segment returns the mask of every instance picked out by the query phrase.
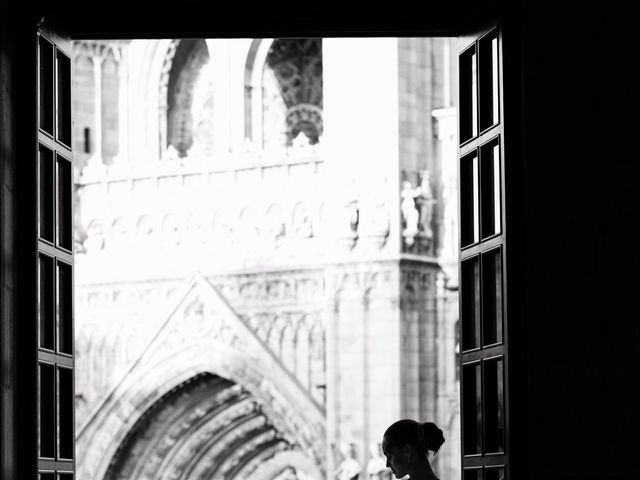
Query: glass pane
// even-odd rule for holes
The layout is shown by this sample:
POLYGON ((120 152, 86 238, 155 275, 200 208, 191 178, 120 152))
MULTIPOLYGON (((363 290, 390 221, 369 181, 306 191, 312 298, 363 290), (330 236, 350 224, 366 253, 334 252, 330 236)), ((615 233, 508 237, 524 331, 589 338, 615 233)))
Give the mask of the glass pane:
POLYGON ((71 251, 72 245, 72 197, 71 193, 72 183, 71 174, 72 176, 71 162, 58 155, 57 158, 57 182, 58 186, 57 193, 57 225, 58 245, 71 251))
POLYGON ((56 431, 55 426, 55 396, 54 369, 53 365, 41 363, 39 366, 39 393, 38 397, 39 403, 38 431, 39 435, 39 457, 54 458, 55 452, 56 431))
POLYGON ((485 467, 484 476, 484 480, 505 480, 505 471, 504 467, 485 467))
POLYGON ((500 232, 501 228, 500 171, 500 151, 498 142, 496 141, 481 147, 480 152, 481 187, 482 229, 482 237, 485 238, 500 232))
POLYGON ((482 412, 482 401, 481 374, 480 363, 463 365, 463 399, 462 406, 464 443, 463 448, 464 455, 481 454, 482 412))
POLYGON ((39 480, 55 480, 55 474, 52 472, 48 472, 44 473, 39 473, 39 480))
POLYGON ((473 154, 462 158, 460 162, 460 177, 461 225, 461 246, 464 247, 477 242, 479 239, 479 219, 478 174, 478 160, 477 155, 473 154))
POLYGON ((469 469, 464 469, 464 471, 463 480, 482 480, 482 470, 479 468, 467 468, 469 469))
POLYGON ((59 458, 66 459, 73 459, 74 435, 74 421, 73 414, 74 410, 73 399, 73 370, 66 368, 58 367, 59 393, 59 458))
POLYGON ((58 480, 73 480, 73 473, 59 473, 58 476, 58 480))
POLYGON ((40 128, 53 136, 54 100, 54 84, 53 61, 53 45, 40 36, 39 41, 39 116, 40 114, 39 124, 40 128))
POLYGON ((39 338, 39 347, 53 350, 55 342, 54 292, 54 273, 53 258, 40 254, 39 258, 38 275, 39 273, 38 293, 39 338))
POLYGON ((479 41, 479 77, 480 123, 480 129, 483 130, 499 122, 498 64, 498 48, 497 32, 493 31, 479 41))
POLYGON ((43 239, 52 242, 54 237, 54 173, 53 152, 40 145, 39 152, 39 216, 38 214, 39 236, 43 239))
POLYGON ((461 262, 461 286, 462 342, 462 349, 464 351, 480 347, 480 269, 478 257, 461 262))
POLYGON ((501 249, 499 248, 482 254, 482 313, 483 345, 489 345, 502 342, 503 318, 502 293, 502 272, 501 249))
POLYGON ((57 296, 58 332, 58 351, 64 353, 73 354, 72 307, 72 285, 71 266, 59 261, 58 266, 57 296))
POLYGON ((503 362, 502 357, 484 361, 484 444, 486 453, 497 453, 504 452, 504 427, 503 402, 504 395, 503 372, 503 362))
POLYGON ((57 109, 57 139, 69 147, 71 144, 71 66, 70 59, 58 50, 56 55, 57 65, 57 101, 56 105, 57 109))
POLYGON ((459 90, 460 112, 459 118, 460 126, 460 143, 476 136, 478 132, 477 121, 477 86, 476 63, 476 52, 475 45, 461 54, 459 60, 459 90))

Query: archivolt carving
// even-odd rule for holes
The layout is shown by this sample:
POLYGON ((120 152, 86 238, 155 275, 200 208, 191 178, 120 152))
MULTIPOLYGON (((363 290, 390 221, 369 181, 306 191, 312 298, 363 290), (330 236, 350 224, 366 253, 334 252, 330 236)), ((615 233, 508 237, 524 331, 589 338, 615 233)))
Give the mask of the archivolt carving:
MULTIPOLYGON (((264 352, 264 346, 244 323, 233 312, 204 279, 198 276, 172 315, 123 378, 95 409, 78 429, 78 441, 83 442, 80 477, 91 471, 99 477, 106 467, 104 460, 112 457, 111 446, 122 442, 124 436, 140 418, 140 413, 145 411, 164 393, 160 389, 179 384, 199 372, 215 372, 233 381, 239 382, 262 404, 264 414, 287 442, 300 445, 304 448, 321 452, 324 448, 324 415, 321 408, 304 389, 301 384, 292 381, 279 362, 264 352), (175 340, 186 333, 187 337, 180 341, 175 340), (159 384, 158 372, 162 372, 162 380, 159 384)), ((148 464, 154 466, 154 459, 149 457, 148 464)))

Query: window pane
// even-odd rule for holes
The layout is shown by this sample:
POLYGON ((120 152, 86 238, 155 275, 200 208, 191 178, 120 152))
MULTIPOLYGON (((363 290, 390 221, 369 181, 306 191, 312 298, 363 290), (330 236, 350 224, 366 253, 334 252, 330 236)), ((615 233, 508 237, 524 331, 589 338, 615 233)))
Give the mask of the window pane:
POLYGON ((39 453, 40 457, 53 458, 55 454, 55 434, 56 430, 55 425, 55 396, 54 369, 53 365, 41 363, 39 366, 39 396, 38 394, 39 406, 38 430, 39 436, 39 453))
POLYGON ((61 52, 57 51, 56 59, 57 61, 57 101, 56 105, 57 109, 57 139, 69 147, 71 144, 71 67, 70 59, 61 52))
POLYGON ((55 480, 55 474, 52 472, 48 472, 44 473, 39 473, 39 480, 55 480))
POLYGON ((70 251, 72 247, 72 197, 71 193, 72 183, 71 174, 72 176, 71 162, 58 155, 57 158, 57 182, 58 186, 57 193, 57 225, 58 245, 70 251))
POLYGON ((53 242, 54 232, 54 173, 53 152, 45 147, 40 146, 39 151, 39 216, 39 236, 44 239, 53 242))
POLYGON ((477 86, 476 63, 476 52, 475 45, 461 54, 459 60, 459 90, 460 112, 459 120, 460 124, 460 143, 464 142, 476 136, 478 132, 477 123, 477 86))
POLYGON ((504 417, 503 412, 504 408, 503 362, 502 357, 484 361, 484 439, 485 453, 497 453, 504 452, 504 417))
POLYGON ((464 261, 461 265, 461 294, 462 336, 462 347, 464 351, 480 347, 480 269, 478 257, 464 261))
POLYGON ((44 255, 40 255, 38 272, 39 276, 38 291, 39 340, 39 347, 54 350, 55 338, 54 340, 55 330, 54 303, 54 273, 53 258, 44 255))
POLYGON ((478 173, 478 160, 477 155, 473 154, 462 158, 460 162, 460 179, 461 223, 461 245, 464 247, 477 242, 479 238, 479 220, 478 173))
POLYGON ((484 476, 484 480, 505 480, 505 472, 504 467, 485 467, 484 476))
POLYGON ((39 116, 40 114, 39 124, 40 128, 53 136, 54 100, 54 84, 53 61, 53 45, 42 37, 39 37, 39 64, 39 116))
POLYGON ((501 248, 490 251, 482 255, 482 316, 483 338, 483 345, 489 345, 502 342, 503 318, 502 293, 502 265, 501 248))
POLYGON ((464 455, 481 454, 482 411, 482 401, 481 374, 480 363, 463 365, 463 398, 462 407, 464 440, 463 451, 464 455))
POLYGON ((481 190, 482 230, 482 237, 485 238, 500 232, 501 228, 500 174, 500 153, 498 141, 492 141, 492 142, 480 148, 481 190))
POLYGON ((58 480, 73 480, 73 473, 59 473, 58 476, 58 480))
POLYGON ((64 353, 73 354, 72 307, 72 285, 71 266, 59 261, 58 266, 57 296, 58 330, 58 351, 64 353))
POLYGON ((58 367, 59 393, 59 458, 66 459, 73 459, 74 436, 73 401, 73 372, 71 369, 58 367))
POLYGON ((482 470, 479 468, 469 468, 464 470, 463 480, 483 480, 482 477, 482 470))
POLYGON ((483 130, 499 122, 499 110, 498 72, 497 32, 495 30, 479 41, 479 85, 480 115, 480 129, 483 130))

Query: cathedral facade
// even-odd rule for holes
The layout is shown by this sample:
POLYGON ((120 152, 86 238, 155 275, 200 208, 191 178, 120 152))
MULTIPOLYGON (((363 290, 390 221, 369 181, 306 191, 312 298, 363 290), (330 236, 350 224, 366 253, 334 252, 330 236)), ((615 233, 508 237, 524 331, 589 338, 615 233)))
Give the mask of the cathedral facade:
POLYGON ((457 376, 457 215, 455 53, 450 40, 426 38, 312 39, 196 39, 75 42, 74 49, 75 212, 76 430, 78 477, 86 480, 181 479, 250 480, 388 478, 379 446, 385 427, 401 417, 437 422, 448 440, 433 461, 443 478, 459 477, 459 394, 457 376))

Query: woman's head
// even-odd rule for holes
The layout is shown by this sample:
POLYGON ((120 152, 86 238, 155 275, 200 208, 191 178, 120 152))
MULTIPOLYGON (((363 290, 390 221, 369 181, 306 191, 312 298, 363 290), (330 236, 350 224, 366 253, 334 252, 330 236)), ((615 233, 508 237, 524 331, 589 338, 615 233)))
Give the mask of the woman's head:
POLYGON ((425 462, 429 451, 436 453, 444 442, 443 432, 432 422, 421 423, 407 418, 393 423, 384 433, 382 444, 383 452, 387 459, 387 464, 397 478, 401 478, 414 470, 417 464, 425 462))

